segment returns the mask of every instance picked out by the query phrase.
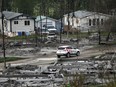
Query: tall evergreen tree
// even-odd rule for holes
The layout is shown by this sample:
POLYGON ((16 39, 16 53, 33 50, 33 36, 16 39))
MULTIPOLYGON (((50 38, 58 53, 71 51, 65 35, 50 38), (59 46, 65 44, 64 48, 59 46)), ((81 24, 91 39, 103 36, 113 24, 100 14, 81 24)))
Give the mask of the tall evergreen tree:
MULTIPOLYGON (((7 10, 20 12, 31 15, 36 15, 36 16, 40 14, 40 11, 43 11, 41 12, 42 14, 45 9, 44 6, 43 2, 44 4, 45 2, 45 5, 48 9, 49 16, 53 17, 58 18, 60 13, 59 13, 61 9, 60 10, 60 5, 59 0, 5 0, 4 7, 7 10)), ((107 13, 112 9, 116 9, 116 0, 74 0, 75 4, 75 11, 78 10, 84 10, 95 11, 107 13)), ((68 2, 68 0, 62 0, 63 2, 63 9, 65 14, 69 13, 68 12, 67 6, 68 2)), ((72 1, 72 0, 70 0, 69 11, 72 12, 72 6, 73 8, 72 1)))

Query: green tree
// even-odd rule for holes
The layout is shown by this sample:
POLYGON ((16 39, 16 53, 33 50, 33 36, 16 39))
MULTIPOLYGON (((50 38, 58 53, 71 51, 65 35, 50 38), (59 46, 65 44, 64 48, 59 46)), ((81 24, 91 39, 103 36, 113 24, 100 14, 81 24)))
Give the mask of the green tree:
POLYGON ((116 0, 74 0, 75 4, 73 7, 73 5, 72 0, 69 0, 70 1, 69 8, 70 9, 67 9, 68 1, 68 0, 3 0, 5 1, 4 6, 5 10, 21 12, 27 14, 35 16, 39 15, 40 13, 44 14, 45 13, 44 10, 47 10, 49 14, 50 17, 59 18, 60 10, 61 10, 60 7, 60 2, 62 1, 63 5, 64 14, 67 14, 68 12, 72 12, 73 8, 74 7, 75 9, 75 11, 80 10, 84 10, 95 11, 99 12, 110 13, 108 12, 112 9, 115 9, 116 7, 116 0))

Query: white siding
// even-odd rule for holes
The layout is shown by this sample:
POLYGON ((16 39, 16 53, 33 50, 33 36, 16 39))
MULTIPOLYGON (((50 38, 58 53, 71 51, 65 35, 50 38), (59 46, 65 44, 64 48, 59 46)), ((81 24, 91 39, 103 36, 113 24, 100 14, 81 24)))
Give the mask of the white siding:
MULTIPOLYGON (((93 20, 93 19, 97 20, 95 19, 99 19, 99 24, 101 24, 101 20, 102 18, 104 22, 106 20, 110 17, 104 15, 94 14, 86 17, 80 18, 76 17, 78 18, 73 18, 74 25, 73 26, 72 24, 72 20, 70 16, 69 21, 71 26, 72 25, 72 27, 74 27, 83 31, 89 31, 87 30, 93 26, 96 26, 97 25, 95 21, 95 25, 93 25, 93 20), (91 22, 91 26, 89 26, 89 19, 91 19, 92 21, 91 22), (78 19, 78 23, 77 21, 78 19)), ((66 16, 64 16, 64 25, 68 25, 68 17, 66 16)))
MULTIPOLYGON (((48 19, 47 20, 47 25, 50 25, 55 27, 56 25, 55 26, 55 21, 48 19)), ((39 21, 40 22, 36 22, 36 27, 41 27, 41 22, 39 21)), ((45 25, 46 25, 46 19, 43 19, 42 22, 42 26, 45 25)))
POLYGON ((24 20, 13 20, 12 23, 12 32, 21 32, 22 31, 27 32, 34 31, 34 20, 30 19, 24 19, 26 20, 22 19, 24 20), (25 21, 30 21, 30 25, 25 25, 25 21), (18 24, 14 24, 14 21, 18 21, 18 24))
POLYGON ((10 31, 10 21, 7 21, 7 30, 10 31))

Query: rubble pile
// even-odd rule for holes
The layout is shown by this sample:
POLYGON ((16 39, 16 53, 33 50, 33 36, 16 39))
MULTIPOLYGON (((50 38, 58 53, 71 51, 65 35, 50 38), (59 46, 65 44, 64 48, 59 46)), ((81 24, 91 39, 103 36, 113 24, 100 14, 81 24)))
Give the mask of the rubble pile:
POLYGON ((38 48, 22 48, 8 49, 6 51, 7 55, 12 56, 27 56, 37 54, 35 53, 40 52, 40 48, 36 47, 38 48))
POLYGON ((89 58, 85 60, 81 60, 65 61, 60 60, 56 63, 55 64, 43 65, 24 65, 12 66, 12 65, 7 68, 0 76, 1 76, 0 81, 0 87, 62 87, 65 83, 67 84, 74 80, 75 77, 80 77, 78 76, 83 75, 84 77, 83 86, 86 86, 92 84, 106 84, 106 82, 113 80, 114 77, 113 77, 116 72, 116 53, 105 53, 105 54, 97 56, 93 58, 89 58))

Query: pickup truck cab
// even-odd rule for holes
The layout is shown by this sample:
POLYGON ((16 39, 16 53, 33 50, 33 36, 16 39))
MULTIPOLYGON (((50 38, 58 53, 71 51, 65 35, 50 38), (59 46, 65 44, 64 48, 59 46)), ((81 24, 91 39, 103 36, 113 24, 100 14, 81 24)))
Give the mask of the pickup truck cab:
POLYGON ((47 36, 48 39, 56 39, 57 37, 58 36, 54 33, 49 33, 47 36))

